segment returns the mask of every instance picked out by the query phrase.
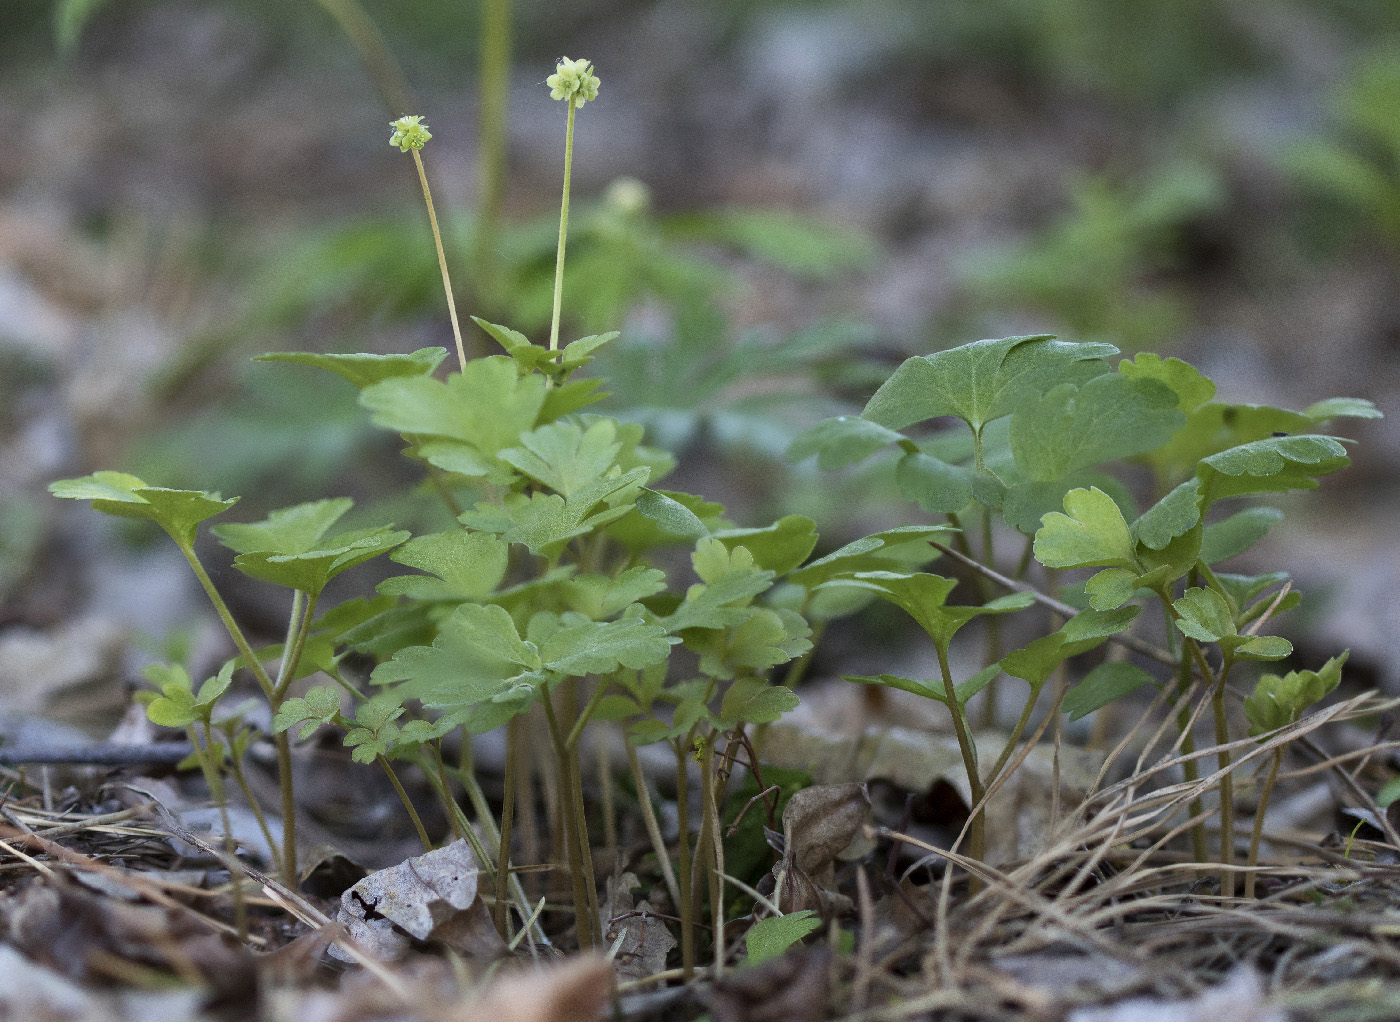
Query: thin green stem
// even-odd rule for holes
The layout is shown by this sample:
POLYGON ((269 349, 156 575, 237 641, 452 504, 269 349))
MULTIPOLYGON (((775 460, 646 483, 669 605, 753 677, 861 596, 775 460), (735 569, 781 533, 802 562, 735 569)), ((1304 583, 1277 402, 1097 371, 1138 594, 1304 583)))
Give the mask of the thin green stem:
POLYGON ((677 872, 679 879, 680 899, 682 966, 685 983, 693 979, 695 963, 695 923, 692 911, 691 884, 691 864, 689 832, 687 754, 694 732, 693 727, 683 744, 672 742, 676 758, 677 806, 679 832, 678 837, 677 872))
POLYGON ((417 811, 393 768, 386 757, 381 754, 376 757, 376 761, 388 778, 402 804, 406 810, 411 820, 425 851, 433 850, 433 844, 427 832, 417 811))
POLYGON ((259 661, 237 623, 189 544, 177 539, 177 545, 191 567, 214 607, 227 632, 268 698, 273 696, 275 687, 270 677, 259 661))
MULTIPOLYGON (((969 855, 980 862, 985 854, 985 811, 977 811, 976 807, 982 802, 985 792, 980 776, 975 748, 967 726, 962 707, 958 700, 948 661, 947 650, 936 644, 936 650, 948 705, 969 783, 972 805, 976 814, 972 819, 969 834, 969 855)), ((971 878, 974 890, 981 888, 976 876, 971 878)))
MULTIPOLYGON (((585 888, 582 851, 579 846, 579 829, 573 804, 562 810, 562 824, 569 863, 578 942, 581 950, 590 950, 595 944, 595 932, 590 923, 589 902, 585 888)), ((555 749, 557 773, 561 803, 572 802, 574 787, 570 769, 570 759, 562 731, 550 697, 548 693, 541 699, 555 749)))
POLYGON ((1220 784, 1220 835, 1221 891, 1223 898, 1233 898, 1235 894, 1235 876, 1231 868, 1235 860, 1233 783, 1232 776, 1232 757, 1228 747, 1229 742, 1228 723, 1224 698, 1225 688, 1233 661, 1227 657, 1223 665, 1212 694, 1212 708, 1215 725, 1215 735, 1218 748, 1217 761, 1222 774, 1220 784))
MULTIPOLYGON (((203 747, 198 740, 197 733, 193 721, 186 726, 188 740, 196 751, 196 755, 213 799, 218 809, 223 832, 223 845, 225 852, 230 859, 236 859, 237 843, 233 833, 228 808, 228 801, 221 773, 221 762, 216 762, 213 756, 211 724, 206 719, 203 723, 204 737, 203 747)), ((241 873, 230 862, 229 879, 233 896, 236 928, 240 941, 246 941, 248 932, 247 906, 243 894, 241 873)))
POLYGON ((1028 724, 1039 696, 1042 686, 1035 686, 1026 701, 1024 708, 995 764, 987 775, 986 784, 989 786, 995 783, 1005 765, 1010 759, 1028 724))
POLYGON ((509 942, 510 938, 507 905, 509 890, 511 842, 515 812, 515 796, 520 724, 520 715, 511 718, 507 727, 503 803, 500 821, 500 839, 498 847, 494 913, 496 926, 503 939, 509 942))
POLYGON ((563 279, 569 210, 575 115, 577 108, 577 98, 570 96, 567 118, 564 175, 559 234, 557 250, 549 350, 558 351, 562 299, 563 279))
POLYGON ((284 699, 293 680, 307 641, 319 595, 311 593, 306 600, 304 609, 298 619, 298 605, 301 601, 302 593, 297 591, 294 597, 293 611, 289 623, 289 644, 284 644, 284 654, 276 684, 275 693, 279 701, 284 699))
POLYGON ((263 837, 272 853, 280 857, 279 845, 274 839, 265 815, 249 785, 240 760, 233 742, 233 734, 228 736, 230 748, 230 768, 244 798, 258 825, 263 837))
POLYGON ((634 746, 626 741, 626 751, 630 770, 642 813, 645 826, 673 905, 679 907, 681 900, 680 889, 657 820, 650 795, 649 787, 634 746))
POLYGON ((584 729, 611 684, 606 680, 601 680, 597 685, 593 694, 578 717, 565 740, 566 749, 575 750, 584 729))
POLYGON ((464 372, 467 361, 452 288, 439 226, 423 162, 419 150, 410 148, 413 157, 423 192, 434 239, 452 328, 460 367, 464 372))
POLYGON ((1257 864, 1266 812, 1283 758, 1285 748, 1281 746, 1274 751, 1255 813, 1247 861, 1248 867, 1244 881, 1243 896, 1246 901, 1254 899, 1255 893, 1257 864))
MULTIPOLYGON (((1183 776, 1187 786, 1194 786, 1199 778, 1197 762, 1194 757, 1195 749, 1194 737, 1190 730, 1191 707, 1184 704, 1179 712, 1177 721, 1183 756, 1183 776)), ((1191 817, 1198 820, 1191 828, 1191 835, 1193 856, 1197 862, 1205 862, 1209 858, 1203 814, 1205 809, 1198 795, 1190 803, 1189 812, 1191 817)), ((1190 691, 1192 684, 1192 661, 1190 648, 1182 647, 1176 686, 1178 698, 1182 698, 1190 691)), ((1187 639, 1187 645, 1194 641, 1187 639)))

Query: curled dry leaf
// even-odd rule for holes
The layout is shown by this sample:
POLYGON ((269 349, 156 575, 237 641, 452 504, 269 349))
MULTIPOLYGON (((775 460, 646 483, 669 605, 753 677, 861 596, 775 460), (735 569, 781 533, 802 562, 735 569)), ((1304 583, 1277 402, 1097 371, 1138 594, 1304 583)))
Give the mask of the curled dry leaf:
POLYGON ((870 811, 870 798, 863 782, 808 787, 794 794, 783 811, 784 856, 773 868, 777 903, 784 913, 810 909, 827 916, 849 908, 849 900, 835 892, 835 860, 839 853, 857 839, 870 811))
MULTIPOLYGON (((926 792, 939 780, 948 782, 970 808, 971 795, 955 736, 880 723, 852 733, 846 722, 855 716, 851 701, 860 695, 839 690, 823 691, 819 690, 784 719, 768 726, 762 757, 774 766, 809 771, 819 784, 885 779, 909 792, 926 792)), ((1057 777, 1061 812, 1081 804, 1102 763, 1102 753, 1063 745, 1057 752, 1049 742, 1039 744, 988 803, 986 860, 993 864, 1027 859, 1043 848, 1051 825, 1057 777)), ((988 732, 977 736, 978 761, 983 772, 991 770, 1006 736, 988 732)))
MULTIPOLYGON (((440 941, 471 957, 494 957, 504 952, 504 946, 478 893, 480 869, 467 842, 463 840, 407 860, 399 865, 370 874, 343 893, 338 920, 366 951, 385 961, 398 960, 408 951, 411 939, 440 941)), ((331 954, 347 961, 345 953, 332 944, 331 954)))
POLYGON ((622 940, 614 957, 614 965, 621 978, 643 978, 665 970, 667 957, 678 944, 647 899, 634 906, 632 890, 640 885, 637 877, 629 872, 607 879, 604 906, 603 942, 610 948, 621 936, 622 940))

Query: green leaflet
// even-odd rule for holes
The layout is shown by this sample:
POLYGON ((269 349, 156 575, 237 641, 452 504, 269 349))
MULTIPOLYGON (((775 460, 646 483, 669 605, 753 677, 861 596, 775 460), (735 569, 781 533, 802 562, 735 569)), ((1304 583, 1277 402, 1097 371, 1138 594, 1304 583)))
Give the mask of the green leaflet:
POLYGON ((1108 661, 1096 667, 1066 694, 1061 707, 1071 721, 1078 720, 1096 710, 1153 682, 1151 676, 1141 668, 1125 661, 1108 661))
POLYGON ((390 554, 390 560, 432 574, 399 576, 384 580, 377 587, 378 593, 428 601, 481 601, 493 594, 505 577, 509 556, 508 544, 494 534, 453 529, 443 532, 415 537, 390 554))
POLYGON ((1168 385, 1151 378, 1134 378, 1116 373, 1106 373, 1079 385, 1064 382, 1038 397, 1030 396, 1017 406, 1011 418, 1010 444, 1018 469, 1033 481, 1046 482, 1107 461, 1142 453, 1165 443, 1187 420, 1178 409, 1178 396, 1168 385))
POLYGON ((1034 596, 1027 592, 1012 593, 980 606, 945 606, 945 600, 957 584, 957 580, 928 573, 903 573, 883 571, 858 572, 849 577, 834 579, 822 585, 831 587, 848 586, 870 590, 905 610, 925 631, 939 649, 946 652, 954 634, 971 619, 979 615, 1008 613, 1023 609, 1034 602, 1034 596))
MULTIPOLYGON (((929 698, 946 705, 948 701, 943 682, 938 680, 917 681, 888 674, 874 676, 855 676, 843 675, 843 680, 858 683, 892 688, 929 698)), ((954 695, 960 707, 965 707, 969 700, 994 680, 1001 672, 1001 664, 993 664, 984 668, 965 681, 954 686, 954 695)))
POLYGON ((1056 631, 1032 641, 1028 646, 1011 652, 1002 659, 1000 667, 1007 674, 1029 682, 1033 691, 1037 691, 1064 660, 1097 647, 1111 636, 1128 629, 1142 609, 1135 606, 1108 611, 1086 610, 1081 612, 1056 631))
POLYGON ((444 382, 425 376, 391 378, 368 386, 360 392, 360 403, 371 412, 374 424, 406 434, 453 440, 468 447, 489 464, 501 450, 517 445, 522 435, 535 427, 546 401, 546 380, 540 376, 518 377, 514 363, 503 355, 471 361, 462 372, 450 374, 444 382))
POLYGON ((238 553, 234 566, 252 577, 316 595, 337 575, 400 545, 410 538, 410 533, 384 526, 345 533, 331 539, 324 539, 325 532, 353 505, 348 498, 307 503, 271 512, 265 520, 255 523, 221 525, 213 530, 223 544, 238 553))
POLYGON ((700 669, 707 676, 730 680, 743 671, 762 671, 789 661, 811 649, 810 628, 800 614, 788 609, 749 608, 739 620, 725 628, 700 630, 686 637, 686 646, 701 654, 700 669))
POLYGON ((860 462, 887 446, 905 439, 903 435, 861 416, 844 415, 823 420, 806 429, 791 442, 785 454, 787 461, 801 462, 816 454, 819 468, 824 471, 838 470, 860 462))
POLYGON ((617 425, 612 419, 599 418, 585 430, 575 422, 554 422, 522 435, 518 446, 501 450, 498 457, 521 472, 567 498, 578 493, 608 473, 622 447, 617 438, 617 425))
POLYGON ((1178 630, 1197 641, 1218 644, 1227 662, 1234 660, 1279 660, 1292 653, 1291 643, 1277 636, 1255 636, 1239 634, 1230 605, 1221 594, 1212 589, 1190 588, 1172 606, 1178 616, 1175 623, 1178 630))
POLYGON ((721 727, 733 727, 743 723, 759 724, 777 721, 785 713, 795 708, 799 701, 797 695, 789 689, 774 685, 760 678, 748 677, 739 680, 729 687, 722 700, 718 716, 721 727))
POLYGON ((370 354, 366 353, 322 354, 307 352, 273 352, 254 357, 254 361, 284 362, 324 369, 345 379, 360 389, 388 379, 430 375, 447 355, 446 349, 441 347, 426 347, 407 354, 370 354))
POLYGON ((55 497, 90 500, 95 510, 116 516, 151 520, 157 523, 182 547, 192 546, 199 523, 230 508, 239 498, 224 499, 216 492, 171 489, 150 486, 134 475, 109 471, 99 471, 86 477, 55 481, 47 488, 55 497))
POLYGON ((629 472, 594 480, 567 498, 553 493, 507 494, 501 506, 484 503, 458 517, 470 528, 499 534, 507 542, 524 544, 534 553, 555 561, 570 540, 598 529, 628 514, 633 509, 632 502, 646 480, 647 468, 637 468, 629 472))
POLYGON ((977 434, 989 421, 1012 413, 1019 402, 1029 394, 1042 393, 1063 382, 1082 382, 1105 371, 1102 360, 1118 350, 1109 344, 1084 344, 1058 341, 1046 334, 979 341, 925 356, 908 358, 869 400, 861 416, 894 431, 937 416, 950 415, 963 419, 977 434))
POLYGON ((1041 563, 1051 568, 1115 567, 1131 570, 1138 569, 1134 543, 1121 511, 1111 497, 1097 488, 1071 490, 1064 498, 1064 513, 1054 512, 1045 515, 1040 530, 1035 534, 1034 555, 1041 563))
POLYGON ((665 590, 665 574, 661 570, 638 565, 626 570, 614 578, 599 574, 582 574, 565 581, 560 587, 560 592, 569 609, 582 613, 595 621, 613 617, 631 604, 665 590))
POLYGON ((1133 359, 1120 361, 1117 368, 1120 374, 1131 379, 1150 379, 1159 381, 1171 389, 1177 396, 1179 411, 1189 413, 1215 396, 1216 388, 1214 382, 1200 373, 1196 368, 1181 360, 1173 357, 1163 360, 1160 356, 1149 353, 1141 353, 1133 359))
POLYGON ((1288 725, 1298 720, 1306 709, 1323 699, 1338 687, 1342 676, 1342 669, 1349 655, 1349 650, 1330 659, 1317 671, 1291 671, 1283 676, 1264 674, 1259 678, 1254 691, 1245 701, 1245 713, 1250 725, 1250 734, 1255 737, 1288 725))
POLYGON ((938 524, 905 526, 881 531, 854 541, 787 574, 788 581, 812 589, 840 575, 870 570, 890 570, 896 567, 910 567, 933 559, 938 554, 925 542, 957 531, 951 526, 938 524))
POLYGON ((727 529, 714 532, 712 536, 731 550, 740 544, 749 550, 757 567, 772 571, 777 575, 785 575, 803 562, 815 546, 818 539, 815 522, 804 516, 790 515, 765 528, 727 529))
POLYGON ((765 918, 755 923, 745 936, 747 956, 744 965, 755 966, 780 956, 807 935, 821 928, 823 924, 822 919, 811 910, 803 910, 780 916, 765 918))

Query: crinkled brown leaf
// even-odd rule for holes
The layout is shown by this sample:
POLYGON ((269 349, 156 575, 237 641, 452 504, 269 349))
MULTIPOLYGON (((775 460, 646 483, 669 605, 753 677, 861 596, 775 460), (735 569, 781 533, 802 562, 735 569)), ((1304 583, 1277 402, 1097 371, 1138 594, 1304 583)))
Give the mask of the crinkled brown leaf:
POLYGON ((678 944, 661 919, 656 916, 648 899, 634 906, 632 890, 640 885, 637 877, 629 872, 617 877, 609 877, 606 882, 606 894, 602 908, 604 916, 603 941, 609 948, 622 936, 614 961, 618 976, 625 978, 642 978, 665 970, 668 955, 678 944))
MULTIPOLYGON (((372 874, 352 886, 342 896, 338 921, 345 925, 351 937, 372 954, 388 962, 403 957, 410 945, 410 939, 442 941, 470 956, 492 957, 503 952, 504 947, 478 894, 479 867, 465 839, 372 874)), ((332 945, 331 953, 342 960, 345 953, 332 945)))

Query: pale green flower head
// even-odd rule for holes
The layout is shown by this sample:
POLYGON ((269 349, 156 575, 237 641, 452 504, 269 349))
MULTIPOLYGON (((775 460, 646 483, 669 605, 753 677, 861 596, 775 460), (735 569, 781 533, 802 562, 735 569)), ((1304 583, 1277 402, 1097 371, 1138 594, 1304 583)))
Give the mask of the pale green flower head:
POLYGON ((596 100, 600 81, 593 73, 593 67, 590 61, 583 59, 572 60, 563 56, 557 65, 555 74, 548 77, 546 83, 551 89, 551 98, 555 100, 573 100, 576 107, 581 107, 589 100, 596 100))
POLYGON ((396 146, 403 152, 407 152, 411 149, 420 151, 432 136, 427 126, 421 123, 422 115, 408 115, 391 122, 392 133, 389 141, 391 145, 396 146))

